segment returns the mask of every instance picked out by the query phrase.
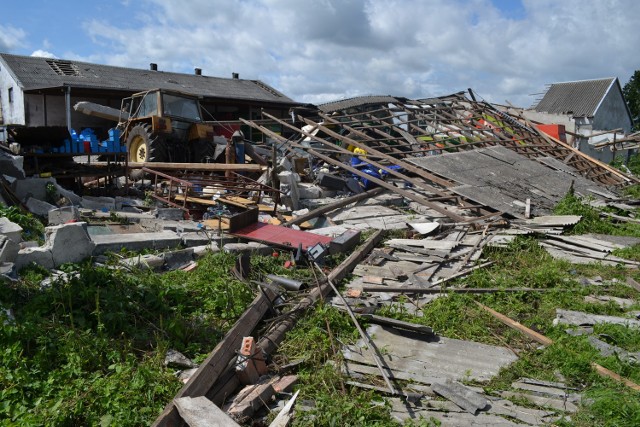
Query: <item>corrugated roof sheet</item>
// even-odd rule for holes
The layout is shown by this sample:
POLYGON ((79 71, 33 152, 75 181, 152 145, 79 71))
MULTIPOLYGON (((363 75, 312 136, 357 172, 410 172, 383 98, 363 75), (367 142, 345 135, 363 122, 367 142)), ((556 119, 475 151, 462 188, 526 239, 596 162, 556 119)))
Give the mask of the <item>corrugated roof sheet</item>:
POLYGON ((0 57, 25 91, 66 86, 113 90, 123 90, 135 92, 158 88, 175 90, 206 97, 259 101, 275 103, 297 104, 296 102, 273 88, 258 80, 251 80, 215 77, 200 75, 119 67, 75 61, 16 55, 1 53, 0 57))
POLYGON ((330 113, 335 111, 339 111, 362 106, 380 104, 385 104, 394 102, 398 102, 398 98, 390 96, 386 96, 363 96, 351 98, 323 104, 319 105, 318 108, 325 113, 330 113))
POLYGON ((592 117, 600 103, 611 87, 618 78, 607 78, 605 79, 600 79, 577 81, 552 84, 547 91, 544 96, 533 109, 539 112, 543 112, 555 114, 571 114, 576 117, 592 117))

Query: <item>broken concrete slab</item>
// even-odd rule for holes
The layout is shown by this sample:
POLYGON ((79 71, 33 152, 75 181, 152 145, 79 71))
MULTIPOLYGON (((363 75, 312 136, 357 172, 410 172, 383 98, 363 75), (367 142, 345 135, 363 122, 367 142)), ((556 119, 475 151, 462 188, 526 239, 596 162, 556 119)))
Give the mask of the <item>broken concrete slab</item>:
POLYGON ((8 153, 4 151, 0 151, 0 169, 4 175, 5 175, 20 179, 25 179, 24 166, 24 158, 21 156, 15 156, 8 153))
POLYGON ((215 235, 209 234, 203 231, 197 231, 195 232, 191 232, 179 233, 183 245, 186 247, 202 246, 211 243, 215 239, 215 235))
POLYGON ((638 363, 640 360, 640 352, 629 352, 617 346, 609 344, 599 339, 594 336, 589 336, 588 339, 591 345, 599 351, 601 355, 605 357, 615 355, 620 358, 620 359, 629 363, 638 363))
POLYGON ((278 174, 278 176, 280 183, 280 190, 283 195, 281 200, 293 210, 298 210, 300 206, 300 197, 298 185, 300 178, 298 174, 289 171, 285 171, 278 174))
POLYGON ((297 184, 298 186, 298 190, 300 199, 316 199, 330 197, 335 197, 336 191, 325 189, 319 186, 309 183, 305 183, 301 182, 297 184))
POLYGON ((165 356, 164 365, 168 367, 184 369, 197 368, 198 365, 188 358, 185 355, 174 349, 169 349, 165 356))
POLYGON ((215 242, 211 242, 211 243, 207 245, 197 246, 193 247, 194 256, 196 259, 204 256, 208 254, 209 253, 215 253, 220 251, 220 249, 217 243, 215 242))
POLYGON ((8 262, 0 262, 0 282, 16 282, 18 278, 16 272, 15 264, 8 262))
POLYGON ((15 267, 18 271, 27 266, 35 264, 46 269, 54 269, 54 262, 52 253, 49 247, 28 247, 20 250, 15 262, 15 267))
POLYGON ((156 270, 161 268, 164 264, 164 256, 148 254, 132 257, 125 259, 119 262, 122 265, 131 268, 139 268, 143 269, 156 270))
POLYGON ((169 231, 162 232, 140 233, 119 234, 99 235, 92 236, 92 239, 95 244, 94 255, 99 255, 108 252, 113 252, 117 253, 124 249, 131 251, 140 251, 146 249, 152 249, 159 250, 179 247, 181 240, 176 233, 169 231))
POLYGON ((116 209, 115 203, 115 199, 111 197, 103 197, 87 196, 83 196, 80 204, 83 208, 105 212, 109 212, 116 209))
POLYGON ((0 234, 0 263, 12 263, 16 260, 20 248, 19 244, 5 235, 0 234))
POLYGON ((30 178, 16 180, 12 186, 13 191, 20 200, 25 201, 30 197, 32 197, 41 200, 47 200, 47 184, 55 185, 56 183, 55 179, 51 178, 28 177, 30 178))
POLYGON ((20 243, 22 240, 22 234, 23 230, 21 226, 11 221, 5 217, 0 217, 0 234, 5 236, 11 240, 16 243, 20 243))
POLYGON ((82 222, 67 224, 49 227, 45 228, 45 237, 46 241, 44 246, 50 249, 55 267, 66 263, 77 263, 92 255, 95 247, 95 245, 87 231, 87 224, 82 222))
POLYGON ((177 208, 158 208, 152 213, 154 217, 162 220, 167 220, 178 221, 183 220, 185 215, 185 211, 181 209, 177 208))
POLYGON ((193 249, 190 248, 181 250, 168 252, 164 254, 164 265, 163 267, 167 270, 175 270, 183 267, 191 263, 194 258, 193 253, 193 249))
POLYGON ((266 245, 256 242, 250 242, 248 243, 228 243, 223 246, 223 251, 230 253, 257 253, 263 255, 267 255, 272 254, 273 250, 270 246, 266 245))
POLYGON ((77 207, 73 206, 63 206, 65 207, 55 208, 48 211, 48 221, 49 225, 59 225, 80 220, 80 212, 77 207))
POLYGON ((46 218, 48 217, 48 212, 56 208, 56 206, 42 200, 32 197, 30 197, 26 200, 25 205, 29 211, 35 215, 46 218))

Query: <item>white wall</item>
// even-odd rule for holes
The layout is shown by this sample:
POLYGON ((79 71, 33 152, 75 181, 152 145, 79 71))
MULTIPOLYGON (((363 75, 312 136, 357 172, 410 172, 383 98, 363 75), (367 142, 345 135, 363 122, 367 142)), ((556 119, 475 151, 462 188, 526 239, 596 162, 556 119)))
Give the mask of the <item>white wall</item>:
POLYGON ((26 124, 25 119, 24 99, 22 90, 9 72, 8 68, 4 62, 0 58, 0 105, 2 109, 2 116, 4 121, 3 125, 13 124, 22 125, 26 124), (13 101, 9 102, 8 92, 11 87, 13 90, 13 101))

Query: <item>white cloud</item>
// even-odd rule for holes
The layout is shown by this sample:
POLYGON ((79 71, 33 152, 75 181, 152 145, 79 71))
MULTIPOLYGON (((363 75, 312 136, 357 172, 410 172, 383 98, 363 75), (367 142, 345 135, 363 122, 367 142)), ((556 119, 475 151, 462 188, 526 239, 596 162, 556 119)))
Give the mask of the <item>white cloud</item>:
POLYGON ((139 10, 138 20, 125 24, 96 20, 86 23, 84 29, 101 51, 84 60, 145 68, 152 62, 158 63, 160 69, 187 72, 199 66, 205 74, 227 77, 238 71, 241 78, 261 79, 298 101, 318 103, 363 94, 386 94, 416 98, 443 95, 471 88, 488 100, 501 103, 506 100, 526 107, 533 101, 529 94, 540 92, 548 82, 618 76, 624 84, 638 66, 636 48, 640 43, 640 36, 634 17, 640 16, 640 3, 633 0, 606 0, 586 3, 576 0, 523 0, 524 15, 515 19, 495 8, 490 0, 251 0, 236 2, 201 0, 178 2, 170 0, 148 0, 127 6, 139 10))
POLYGON ((36 50, 29 56, 57 59, 57 56, 50 52, 43 50, 36 50))
POLYGON ((10 26, 0 24, 0 52, 9 52, 25 45, 26 32, 24 30, 10 26))

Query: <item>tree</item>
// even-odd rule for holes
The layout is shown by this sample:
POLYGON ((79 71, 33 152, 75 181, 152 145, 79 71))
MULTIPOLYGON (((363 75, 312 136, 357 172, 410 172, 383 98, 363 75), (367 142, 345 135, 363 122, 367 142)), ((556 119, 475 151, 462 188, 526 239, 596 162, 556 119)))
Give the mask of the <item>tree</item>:
POLYGON ((634 129, 638 130, 638 127, 640 127, 640 70, 636 70, 630 79, 625 85, 623 89, 623 93, 627 103, 631 112, 632 118, 634 125, 634 129))

